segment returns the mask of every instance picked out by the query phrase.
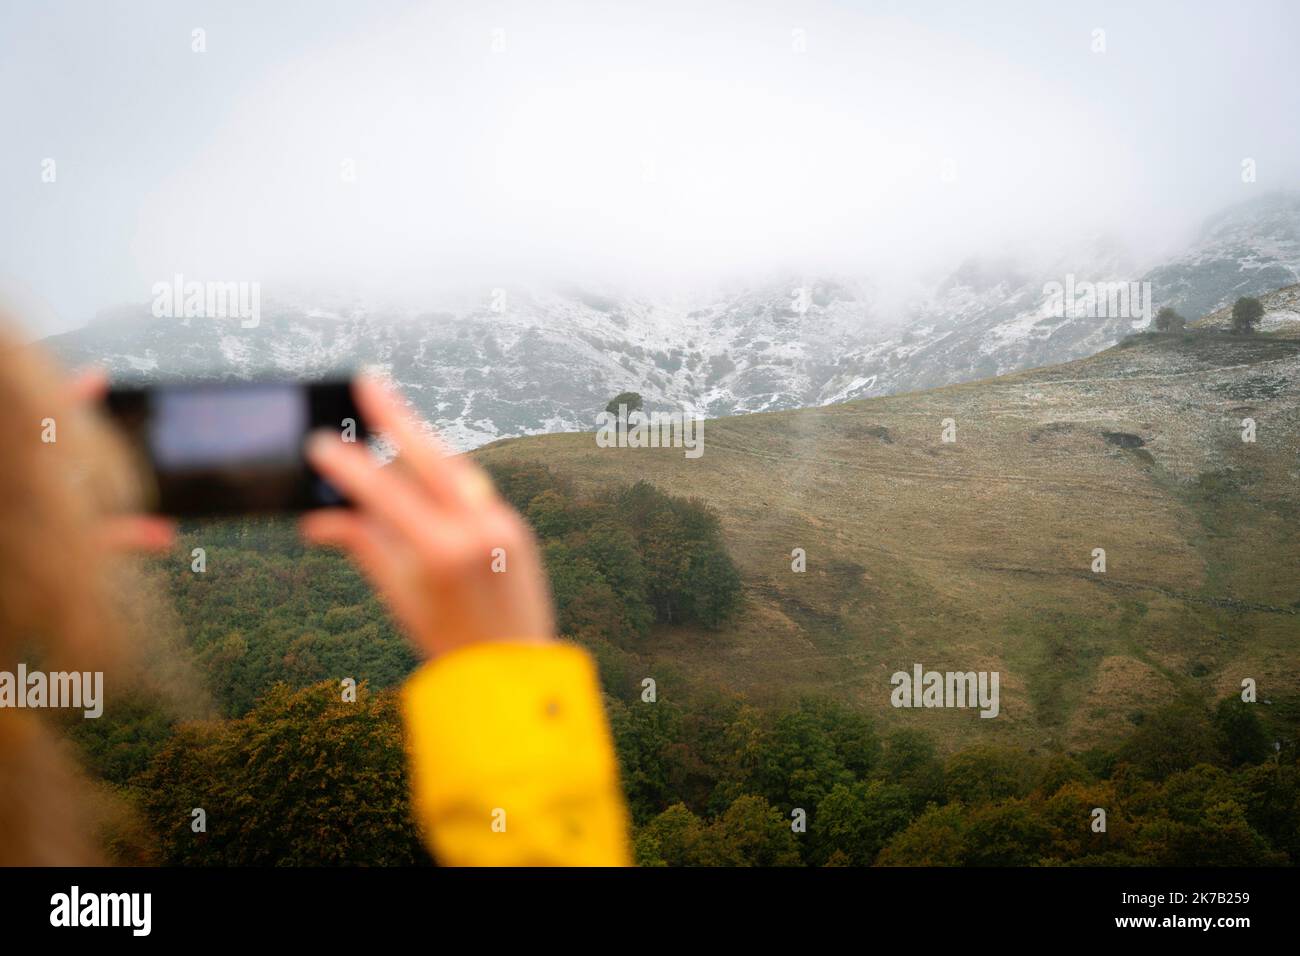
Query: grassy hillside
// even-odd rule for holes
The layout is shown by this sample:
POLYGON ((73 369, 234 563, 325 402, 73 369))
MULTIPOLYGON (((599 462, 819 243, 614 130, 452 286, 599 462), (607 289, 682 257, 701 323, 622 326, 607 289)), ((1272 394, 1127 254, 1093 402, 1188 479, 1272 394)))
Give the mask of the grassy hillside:
MULTIPOLYGON (((1300 282, 1257 296, 1265 310, 1259 329, 1278 337, 1300 338, 1300 282)), ((1213 312, 1194 323, 1195 328, 1229 330, 1232 325, 1232 305, 1230 304, 1213 312)))
POLYGON ((738 622, 719 631, 662 628, 643 640, 641 661, 664 697, 712 685, 738 690, 759 701, 808 692, 832 695, 894 727, 913 727, 937 733, 949 749, 981 741, 1082 750, 1125 734, 1147 714, 1187 689, 1213 699, 1230 693, 1248 676, 1293 725, 1300 705, 1300 341, 1271 335, 1243 338, 1206 334, 1140 338, 1083 361, 948 388, 813 409, 712 420, 704 428, 704 455, 692 461, 679 449, 600 449, 589 432, 500 441, 477 452, 483 462, 540 461, 589 490, 646 477, 673 495, 698 495, 719 511, 727 544, 743 575, 747 602, 738 622), (973 710, 896 710, 889 705, 891 674, 916 663, 938 670, 1001 671, 1002 716, 982 721, 973 710), (1242 442, 1240 422, 1247 416, 1257 421, 1257 442, 1242 442), (807 551, 807 573, 790 570, 794 547, 807 551), (1107 571, 1091 571, 1093 548, 1105 548, 1107 571), (956 422, 956 443, 940 441, 945 418, 956 422))

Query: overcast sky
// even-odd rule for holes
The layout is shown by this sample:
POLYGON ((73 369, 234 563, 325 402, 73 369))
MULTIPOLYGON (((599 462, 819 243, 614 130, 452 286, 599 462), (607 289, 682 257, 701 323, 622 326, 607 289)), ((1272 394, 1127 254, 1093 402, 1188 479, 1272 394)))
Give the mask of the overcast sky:
POLYGON ((460 283, 503 284, 518 276, 564 279, 713 277, 771 266, 884 273, 1029 243, 1109 231, 1147 251, 1173 245, 1216 207, 1300 182, 1300 4, 1284 2, 1180 3, 774 3, 653 0, 645 3, 407 3, 390 0, 5 2, 0 10, 0 203, 0 290, 19 304, 29 331, 42 334, 83 324, 104 306, 150 300, 150 286, 179 272, 189 280, 262 281, 264 289, 354 284, 399 295, 460 283), (1242 183, 1241 162, 1254 159, 1258 181, 1242 183))

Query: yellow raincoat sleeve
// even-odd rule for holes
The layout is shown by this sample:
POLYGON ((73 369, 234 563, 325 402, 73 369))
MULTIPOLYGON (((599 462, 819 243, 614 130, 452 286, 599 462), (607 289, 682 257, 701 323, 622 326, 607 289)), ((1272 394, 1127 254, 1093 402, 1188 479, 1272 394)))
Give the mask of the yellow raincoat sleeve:
POLYGON ((595 668, 586 651, 569 644, 482 643, 453 651, 421 667, 403 687, 402 702, 415 812, 438 863, 456 866, 629 865, 627 812, 618 781, 617 763, 603 709, 595 668))

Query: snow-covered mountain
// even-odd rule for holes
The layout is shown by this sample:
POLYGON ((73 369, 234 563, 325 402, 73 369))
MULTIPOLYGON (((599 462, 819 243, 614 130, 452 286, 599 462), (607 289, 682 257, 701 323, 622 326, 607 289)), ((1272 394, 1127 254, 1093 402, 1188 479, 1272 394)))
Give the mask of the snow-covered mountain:
POLYGON ((1056 308, 1048 283, 1150 282, 1150 312, 1169 303, 1193 320, 1242 296, 1300 282, 1300 195, 1276 194, 1233 207, 1211 220, 1190 248, 1153 268, 1143 268, 1109 240, 1062 243, 1062 252, 1029 265, 1023 258, 971 258, 904 303, 886 307, 871 279, 782 277, 661 298, 583 287, 513 289, 445 303, 436 311, 414 313, 348 303, 263 301, 259 325, 245 329, 237 318, 154 318, 148 304, 104 312, 87 327, 45 340, 68 364, 100 363, 119 377, 137 379, 310 376, 361 365, 380 365, 393 376, 422 414, 462 449, 510 435, 590 428, 610 397, 626 389, 642 393, 648 408, 683 409, 710 416, 818 405, 959 382, 1083 357, 1108 347, 1144 323, 1130 314, 1097 316, 1056 308))
POLYGON ((1176 258, 1151 270, 1148 277, 1160 293, 1190 320, 1206 315, 1242 296, 1253 296, 1300 282, 1300 194, 1275 193, 1225 209, 1206 223, 1198 241, 1176 258))
POLYGON ((873 344, 853 358, 862 373, 876 376, 872 390, 844 396, 899 392, 966 381, 1085 357, 1107 348, 1146 323, 1129 312, 1122 315, 1057 314, 1044 290, 1047 283, 1149 283, 1151 315, 1168 304, 1192 321, 1232 303, 1238 296, 1262 294, 1300 281, 1300 194, 1276 193, 1231 207, 1207 221, 1194 243, 1175 257, 1154 265, 1137 263, 1121 245, 1107 239, 1071 244, 1046 262, 1029 267, 1017 260, 969 260, 908 309, 908 320, 901 334, 873 344))

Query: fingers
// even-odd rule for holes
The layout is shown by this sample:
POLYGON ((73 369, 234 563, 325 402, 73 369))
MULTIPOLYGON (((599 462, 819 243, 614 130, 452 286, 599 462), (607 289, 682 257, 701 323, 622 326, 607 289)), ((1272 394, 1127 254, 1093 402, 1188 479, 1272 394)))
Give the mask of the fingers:
POLYGON ((355 444, 346 443, 330 433, 318 432, 309 438, 306 447, 306 455, 310 463, 341 492, 356 505, 396 527, 400 527, 404 521, 415 520, 430 507, 425 499, 393 470, 380 468, 367 451, 355 444))
POLYGON ((449 508, 475 508, 494 497, 493 484, 484 472, 465 458, 451 454, 447 448, 413 419, 390 389, 379 379, 366 374, 354 383, 354 394, 359 407, 368 424, 392 437, 398 446, 400 458, 438 502, 449 508))
POLYGON ((384 583, 389 583, 391 564, 381 547, 379 540, 363 517, 344 509, 334 508, 308 513, 300 519, 300 529, 305 539, 313 544, 337 548, 351 554, 365 570, 375 578, 384 579, 384 583))
POLYGON ((343 508, 325 508, 304 513, 299 520, 299 528, 304 537, 313 544, 338 547, 343 547, 343 543, 350 540, 359 530, 356 526, 360 524, 361 519, 353 513, 343 508))
POLYGON ((313 436, 307 444, 307 458, 315 468, 367 516, 382 524, 389 535, 419 547, 426 557, 444 559, 462 549, 464 545, 464 519, 443 508, 419 487, 396 469, 379 466, 365 449, 357 445, 343 442, 335 435, 324 431, 313 436))
MULTIPOLYGON (((124 515, 105 518, 96 530, 102 547, 117 553, 164 553, 173 546, 176 535, 176 523, 168 518, 152 515, 124 515)), ((108 389, 108 378, 102 369, 87 368, 76 372, 66 387, 69 398, 75 405, 88 405, 101 399, 108 389)))
POLYGON ((106 392, 108 388, 108 379, 103 370, 96 368, 85 368, 75 373, 68 385, 68 393, 71 400, 77 404, 88 404, 101 398, 106 392))
POLYGON ((141 553, 160 553, 169 550, 175 542, 175 523, 168 519, 156 516, 131 515, 106 519, 99 531, 102 546, 116 552, 141 553))
MULTIPOLYGON (((347 444, 328 432, 316 435, 308 442, 307 457, 320 473, 361 510, 361 517, 377 521, 388 535, 416 548, 432 573, 457 573, 481 560, 486 564, 490 546, 513 544, 518 538, 513 517, 506 507, 490 497, 488 505, 460 512, 441 506, 406 476, 391 467, 380 468, 368 452, 354 444, 347 444)), ((315 531, 345 527, 336 518, 329 518, 332 523, 323 525, 314 520, 306 526, 315 531)))
POLYGON ((405 453, 407 444, 414 445, 409 454, 426 459, 433 457, 441 458, 448 454, 448 450, 433 436, 425 432, 405 408, 398 397, 386 383, 374 374, 367 373, 360 376, 353 382, 353 395, 368 424, 372 427, 391 435, 405 453))

